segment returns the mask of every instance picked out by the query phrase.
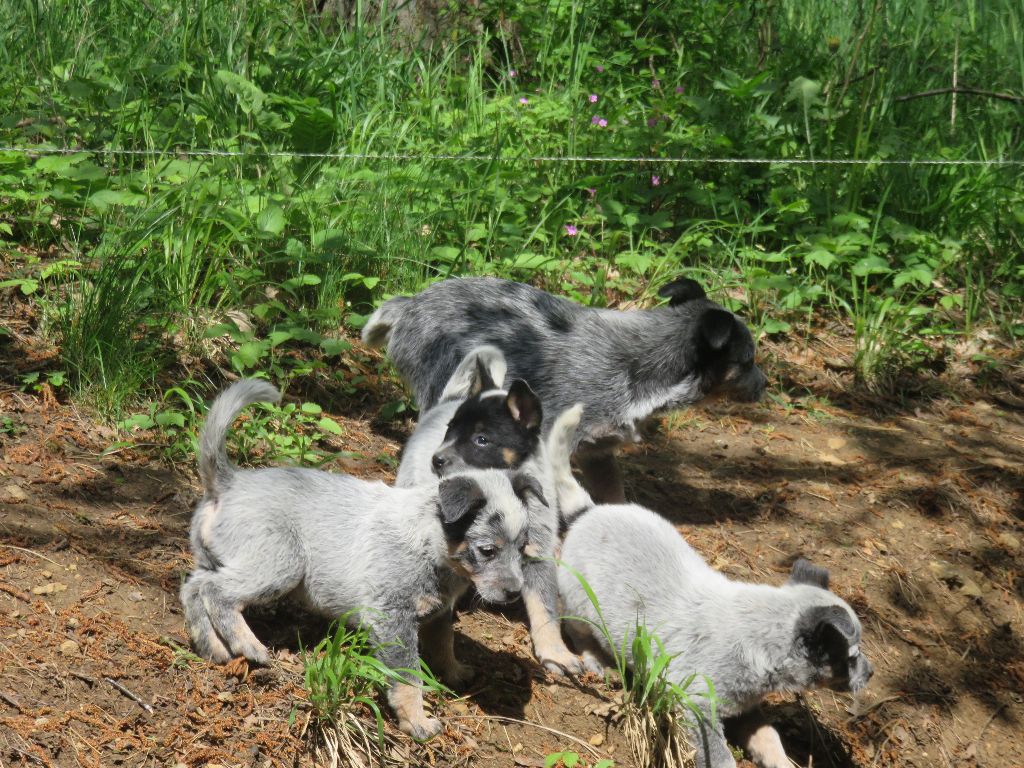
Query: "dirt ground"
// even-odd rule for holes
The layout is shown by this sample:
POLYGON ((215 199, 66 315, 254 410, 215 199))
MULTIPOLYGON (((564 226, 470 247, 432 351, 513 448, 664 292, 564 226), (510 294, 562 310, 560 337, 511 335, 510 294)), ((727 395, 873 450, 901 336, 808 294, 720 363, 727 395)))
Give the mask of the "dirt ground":
MULTIPOLYGON (((864 650, 877 669, 870 686, 859 698, 825 692, 776 699, 767 704, 792 758, 801 766, 1022 766, 1024 705, 1024 412, 1014 395, 949 387, 941 398, 897 403, 854 394, 848 372, 832 370, 837 341, 764 345, 763 354, 774 395, 756 406, 711 405, 666 417, 660 435, 623 456, 629 496, 669 517, 714 566, 735 578, 780 583, 799 554, 831 569, 833 587, 862 616, 864 650)), ((254 616, 255 631, 277 649, 269 668, 218 667, 189 658, 176 591, 190 566, 186 529, 199 489, 192 466, 168 464, 144 446, 101 455, 119 436, 49 391, 24 392, 11 377, 0 394, 0 766, 249 766, 314 764, 296 629, 312 645, 324 626, 282 610, 254 616)), ((461 699, 431 702, 448 726, 443 736, 422 747, 399 738, 408 760, 439 765, 543 766, 546 754, 575 750, 587 765, 605 757, 632 766, 621 733, 606 717, 617 691, 594 679, 577 685, 547 675, 533 660, 522 616, 474 608, 459 615, 456 650, 479 670, 477 679, 461 699)), ((365 456, 330 465, 361 476, 388 479, 411 422, 383 424, 373 419, 385 396, 372 393, 360 403, 307 392, 346 428, 338 446, 365 456)), ((29 353, 14 339, 0 355, 0 369, 18 370, 29 353)))

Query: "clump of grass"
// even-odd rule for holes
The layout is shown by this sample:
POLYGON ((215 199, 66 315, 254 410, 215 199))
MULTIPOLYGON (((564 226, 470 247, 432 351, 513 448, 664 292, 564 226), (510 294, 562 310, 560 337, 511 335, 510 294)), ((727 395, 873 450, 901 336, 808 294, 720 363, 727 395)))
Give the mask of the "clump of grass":
POLYGON ((311 650, 303 650, 304 681, 315 720, 315 729, 312 734, 316 764, 333 768, 340 766, 407 766, 411 760, 404 742, 385 727, 385 718, 378 701, 395 681, 413 680, 428 690, 439 692, 446 691, 422 661, 418 670, 392 669, 375 657, 379 646, 374 643, 367 628, 362 625, 351 627, 347 622, 351 614, 338 619, 325 638, 311 650))
POLYGON ((716 699, 712 682, 704 677, 707 692, 692 693, 690 689, 698 675, 692 674, 684 681, 671 680, 669 665, 678 654, 669 653, 660 638, 637 618, 634 633, 627 633, 617 644, 606 623, 596 594, 581 574, 570 566, 559 562, 579 581, 595 611, 597 621, 576 617, 564 617, 572 620, 586 622, 604 637, 607 648, 612 650, 613 663, 623 686, 622 705, 620 709, 621 727, 636 764, 656 768, 688 768, 694 765, 694 751, 689 741, 695 725, 708 717, 713 724, 716 715, 716 699), (697 703, 695 696, 705 698, 703 705, 697 703))

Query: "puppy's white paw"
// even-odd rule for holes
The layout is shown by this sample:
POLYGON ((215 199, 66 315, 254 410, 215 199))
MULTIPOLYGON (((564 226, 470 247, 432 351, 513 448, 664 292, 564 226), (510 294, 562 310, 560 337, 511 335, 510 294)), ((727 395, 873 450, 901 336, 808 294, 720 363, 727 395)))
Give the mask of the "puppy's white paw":
POLYGON ((584 673, 584 664, 582 659, 566 649, 564 652, 555 654, 546 654, 539 656, 539 660, 547 671, 560 676, 568 674, 577 675, 584 673))
POLYGON ((439 719, 423 717, 425 718, 415 721, 404 720, 399 723, 399 729, 417 741, 426 741, 438 735, 442 729, 442 724, 439 719))
POLYGON ((588 651, 584 651, 582 658, 584 668, 586 672, 599 676, 603 676, 605 671, 605 666, 599 658, 594 654, 588 651))

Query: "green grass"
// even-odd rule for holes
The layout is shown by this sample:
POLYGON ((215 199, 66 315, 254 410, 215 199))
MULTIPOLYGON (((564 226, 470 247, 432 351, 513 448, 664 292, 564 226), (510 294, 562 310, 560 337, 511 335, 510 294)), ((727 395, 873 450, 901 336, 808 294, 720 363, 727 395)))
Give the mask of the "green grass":
POLYGON ((1018 3, 788 1, 761 6, 719 0, 706 3, 481 3, 477 18, 449 25, 437 40, 399 43, 393 29, 373 22, 342 30, 305 14, 299 2, 202 0, 15 0, 5 5, 0 33, 0 146, 81 148, 69 156, 0 151, 0 248, 9 264, 2 277, 37 301, 73 389, 113 415, 160 387, 182 354, 240 309, 251 327, 236 328, 230 368, 243 374, 276 365, 275 378, 306 375, 287 352, 321 345, 343 322, 355 327, 379 298, 454 274, 496 274, 529 281, 589 303, 604 303, 608 295, 651 297, 659 282, 684 272, 707 282, 765 333, 806 332, 821 315, 842 319, 857 335, 857 374, 870 388, 891 389, 943 339, 988 324, 1012 338, 1024 336, 1018 305, 1024 293, 1024 170, 1019 166, 825 165, 538 162, 529 158, 577 156, 879 160, 898 158, 1021 159, 1019 126, 1024 92, 1024 12, 1018 3), (286 154, 324 151, 362 155, 408 155, 408 159, 314 158, 286 154), (918 95, 950 86, 1006 95, 956 94, 918 95), (206 156, 205 150, 237 152, 242 156, 206 156))
POLYGON ((702 677, 703 689, 695 693, 697 674, 692 674, 685 680, 672 680, 669 675, 669 665, 676 656, 666 650, 660 638, 637 618, 636 629, 620 638, 613 637, 601 611, 599 598, 581 573, 564 562, 558 562, 559 567, 565 568, 578 580, 595 612, 596 622, 576 616, 563 618, 588 623, 592 630, 604 638, 605 646, 610 649, 617 674, 623 685, 621 727, 637 765, 659 768, 681 768, 692 764, 693 751, 689 744, 692 725, 708 718, 714 723, 716 717, 717 701, 713 681, 702 677))

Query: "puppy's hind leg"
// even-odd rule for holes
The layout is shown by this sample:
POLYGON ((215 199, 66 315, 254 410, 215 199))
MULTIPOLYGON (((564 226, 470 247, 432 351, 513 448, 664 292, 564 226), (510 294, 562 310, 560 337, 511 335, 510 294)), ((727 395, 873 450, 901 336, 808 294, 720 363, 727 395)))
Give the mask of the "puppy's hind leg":
POLYGON ((548 671, 558 674, 579 674, 583 672, 583 662, 568 649, 561 636, 561 626, 557 611, 557 580, 554 563, 549 560, 532 560, 523 565, 524 585, 522 594, 530 625, 531 636, 536 657, 548 671))
POLYGON ((197 589, 212 626, 232 654, 243 656, 254 663, 265 664, 270 660, 269 651, 255 636, 244 620, 241 612, 245 607, 269 602, 289 592, 300 583, 302 571, 297 557, 288 562, 270 557, 267 552, 259 553, 253 552, 248 558, 230 563, 208 574, 201 582, 197 589))
POLYGON ((202 581, 207 577, 210 571, 198 570, 190 574, 180 591, 180 598, 184 608, 186 629, 194 647, 199 655, 216 663, 225 663, 231 659, 231 653, 217 635, 211 622, 200 593, 202 581))

